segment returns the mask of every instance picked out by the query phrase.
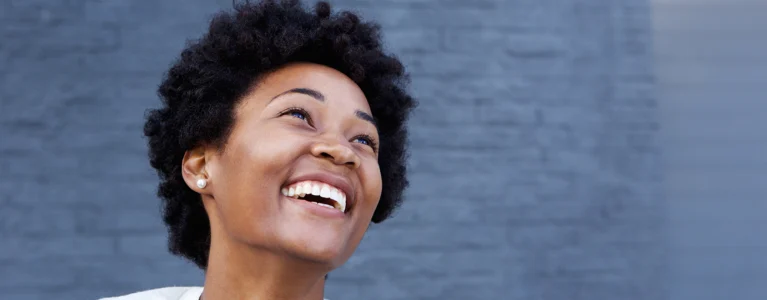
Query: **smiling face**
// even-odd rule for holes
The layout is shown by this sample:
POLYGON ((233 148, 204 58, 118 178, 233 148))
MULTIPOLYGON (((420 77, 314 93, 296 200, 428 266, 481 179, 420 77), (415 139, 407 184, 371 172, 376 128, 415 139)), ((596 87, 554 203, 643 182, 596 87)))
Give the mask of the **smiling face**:
POLYGON ((205 168, 210 185, 205 191, 211 196, 204 202, 213 228, 219 227, 227 237, 213 237, 212 243, 221 238, 234 242, 335 268, 345 262, 353 253, 367 229, 380 197, 382 185, 377 156, 378 135, 366 97, 357 85, 343 74, 331 68, 314 64, 293 64, 276 71, 263 78, 256 87, 246 94, 234 111, 234 125, 223 151, 206 159, 205 168))

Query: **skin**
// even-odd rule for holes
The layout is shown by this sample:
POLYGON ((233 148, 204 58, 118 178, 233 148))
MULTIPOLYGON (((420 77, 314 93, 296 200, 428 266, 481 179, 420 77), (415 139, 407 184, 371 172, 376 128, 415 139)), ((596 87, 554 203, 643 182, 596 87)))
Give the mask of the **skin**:
POLYGON ((211 223, 211 246, 208 267, 206 271, 203 298, 207 300, 232 299, 290 299, 321 300, 324 293, 324 276, 347 261, 358 245, 367 229, 380 198, 382 186, 377 151, 370 142, 377 144, 379 139, 375 125, 363 116, 371 112, 365 95, 351 79, 334 69, 316 64, 301 63, 286 66, 266 76, 245 95, 234 111, 235 123, 223 150, 207 144, 186 152, 183 162, 183 176, 188 186, 200 194, 211 223), (343 217, 333 218, 320 215, 282 195, 280 191, 291 179, 309 174, 321 173, 344 179, 353 189, 354 203, 343 217), (323 102, 301 92, 288 92, 295 89, 309 89, 322 93, 323 102), (292 107, 302 108, 308 112, 308 116, 300 112, 284 112, 292 107), (196 186, 197 179, 206 179, 208 184, 202 189, 196 186))

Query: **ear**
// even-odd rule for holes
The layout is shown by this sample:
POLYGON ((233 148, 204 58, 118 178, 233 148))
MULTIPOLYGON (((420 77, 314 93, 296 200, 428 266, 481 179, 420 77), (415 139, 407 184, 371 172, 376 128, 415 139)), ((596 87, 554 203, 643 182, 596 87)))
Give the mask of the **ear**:
POLYGON ((206 169, 206 165, 208 162, 206 158, 206 148, 203 146, 198 146, 185 152, 182 162, 182 175, 186 184, 194 191, 202 195, 211 195, 211 179, 206 169), (206 184, 204 187, 198 187, 198 180, 205 180, 206 184))

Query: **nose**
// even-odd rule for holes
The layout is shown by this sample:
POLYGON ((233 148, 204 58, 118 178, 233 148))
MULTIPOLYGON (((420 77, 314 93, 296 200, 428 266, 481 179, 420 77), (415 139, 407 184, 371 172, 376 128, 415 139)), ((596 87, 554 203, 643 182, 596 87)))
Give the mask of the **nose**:
POLYGON ((321 141, 313 144, 311 148, 311 151, 314 156, 322 159, 326 159, 338 165, 343 165, 355 169, 360 166, 360 158, 352 149, 338 142, 321 141))

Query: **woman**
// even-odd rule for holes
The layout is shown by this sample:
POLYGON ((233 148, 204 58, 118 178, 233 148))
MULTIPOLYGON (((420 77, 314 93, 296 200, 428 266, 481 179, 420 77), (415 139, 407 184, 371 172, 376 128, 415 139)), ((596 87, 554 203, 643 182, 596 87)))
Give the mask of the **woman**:
POLYGON ((232 13, 220 13, 211 22, 208 33, 185 49, 158 89, 164 105, 148 115, 145 130, 149 145, 151 164, 160 174, 159 194, 164 204, 164 220, 169 230, 169 247, 171 252, 189 259, 205 271, 204 287, 166 288, 140 292, 112 299, 214 300, 235 299, 323 299, 326 274, 341 265, 352 255, 370 224, 384 221, 400 203, 405 186, 406 121, 415 101, 405 92, 406 77, 402 64, 395 58, 383 53, 377 24, 361 22, 353 13, 332 14, 328 3, 319 3, 313 12, 307 11, 296 1, 265 1, 238 5, 232 13))

